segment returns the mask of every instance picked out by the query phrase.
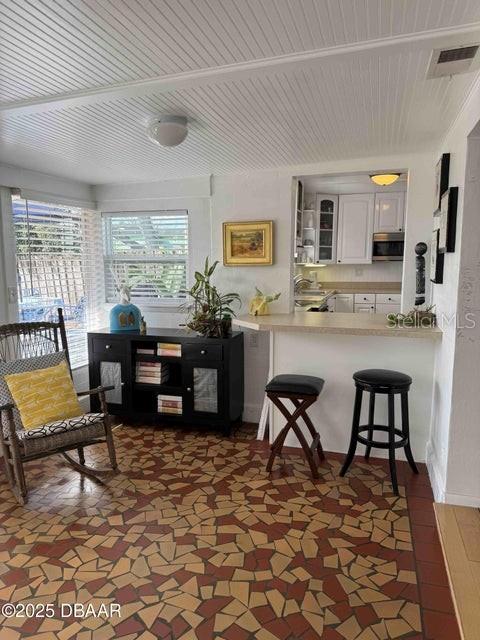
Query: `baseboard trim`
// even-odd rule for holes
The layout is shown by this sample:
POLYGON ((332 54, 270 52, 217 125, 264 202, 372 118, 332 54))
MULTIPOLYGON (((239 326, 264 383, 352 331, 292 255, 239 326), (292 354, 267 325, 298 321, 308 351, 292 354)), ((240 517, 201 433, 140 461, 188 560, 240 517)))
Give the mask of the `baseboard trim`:
POLYGON ((445 493, 445 498, 444 502, 451 505, 470 507, 476 508, 480 508, 480 497, 471 496, 460 494, 449 493, 445 493))
POLYGON ((446 501, 445 489, 440 476, 438 468, 438 463, 434 448, 431 442, 428 442, 426 452, 426 465, 435 501, 436 502, 442 503, 446 501))

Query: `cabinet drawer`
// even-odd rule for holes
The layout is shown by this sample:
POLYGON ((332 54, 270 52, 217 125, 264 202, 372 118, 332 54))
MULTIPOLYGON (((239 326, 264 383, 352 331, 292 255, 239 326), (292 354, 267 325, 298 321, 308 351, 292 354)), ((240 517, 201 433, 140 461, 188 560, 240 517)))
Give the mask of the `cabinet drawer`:
POLYGON ((203 343, 198 345, 190 343, 182 345, 182 354, 186 360, 194 360, 199 361, 203 360, 208 361, 221 361, 223 357, 223 350, 222 345, 208 344, 203 343))
POLYGON ((382 294, 378 293, 377 295, 376 293, 376 301, 377 303, 386 304, 400 304, 401 302, 401 294, 382 293, 382 294))
POLYGON ((375 313, 375 304, 365 303, 363 304, 355 304, 354 307, 354 312, 357 313, 375 313))
POLYGON ((93 338, 93 350, 95 354, 125 355, 126 344, 123 340, 115 339, 109 339, 108 337, 102 338, 93 338))
POLYGON ((375 303, 375 294, 373 293, 356 293, 354 298, 355 304, 375 303))

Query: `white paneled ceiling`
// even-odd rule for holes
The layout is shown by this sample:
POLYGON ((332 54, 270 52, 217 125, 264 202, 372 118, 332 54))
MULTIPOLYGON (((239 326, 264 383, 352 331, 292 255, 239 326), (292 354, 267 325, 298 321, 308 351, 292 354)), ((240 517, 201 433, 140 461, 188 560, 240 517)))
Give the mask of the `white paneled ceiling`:
POLYGON ((0 1, 0 161, 95 183, 161 179, 213 173, 232 172, 355 157, 424 150, 433 146, 455 118, 476 78, 473 72, 451 78, 425 79, 432 48, 480 42, 480 1, 474 0, 20 0, 0 1), (191 130, 186 142, 173 150, 153 145, 145 136, 145 124, 154 116, 167 112, 187 115, 191 130))

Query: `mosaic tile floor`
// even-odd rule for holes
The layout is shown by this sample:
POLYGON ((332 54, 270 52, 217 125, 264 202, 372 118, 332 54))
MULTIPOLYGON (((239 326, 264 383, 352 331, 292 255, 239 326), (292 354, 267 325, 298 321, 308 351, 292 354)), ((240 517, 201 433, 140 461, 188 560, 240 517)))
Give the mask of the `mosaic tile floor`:
MULTIPOLYGON (((433 515, 431 490, 424 468, 417 478, 400 465, 401 498, 393 497, 384 462, 356 460, 347 478, 339 478, 340 457, 331 453, 321 468, 321 479, 313 483, 298 451, 287 450, 270 477, 264 472, 269 447, 254 440, 247 426, 227 440, 212 434, 122 426, 114 431, 121 472, 103 484, 79 475, 58 457, 28 465, 29 501, 26 507, 17 506, 0 474, 0 603, 35 605, 54 605, 54 617, 0 617, 0 639, 154 640, 251 640, 375 640, 400 639, 459 640, 433 515), (100 604, 120 603, 122 615, 73 617, 68 606, 76 602, 101 614, 100 604)), ((92 457, 99 463, 105 462, 103 448, 96 448, 92 457)))

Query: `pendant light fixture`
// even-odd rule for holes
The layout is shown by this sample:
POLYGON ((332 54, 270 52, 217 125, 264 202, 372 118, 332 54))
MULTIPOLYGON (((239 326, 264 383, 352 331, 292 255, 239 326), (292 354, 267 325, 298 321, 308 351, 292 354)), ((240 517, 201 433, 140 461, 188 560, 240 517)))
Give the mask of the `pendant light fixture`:
POLYGON ((399 173, 380 173, 376 174, 370 174, 370 178, 376 185, 381 186, 388 186, 394 184, 399 178, 401 174, 399 173))

